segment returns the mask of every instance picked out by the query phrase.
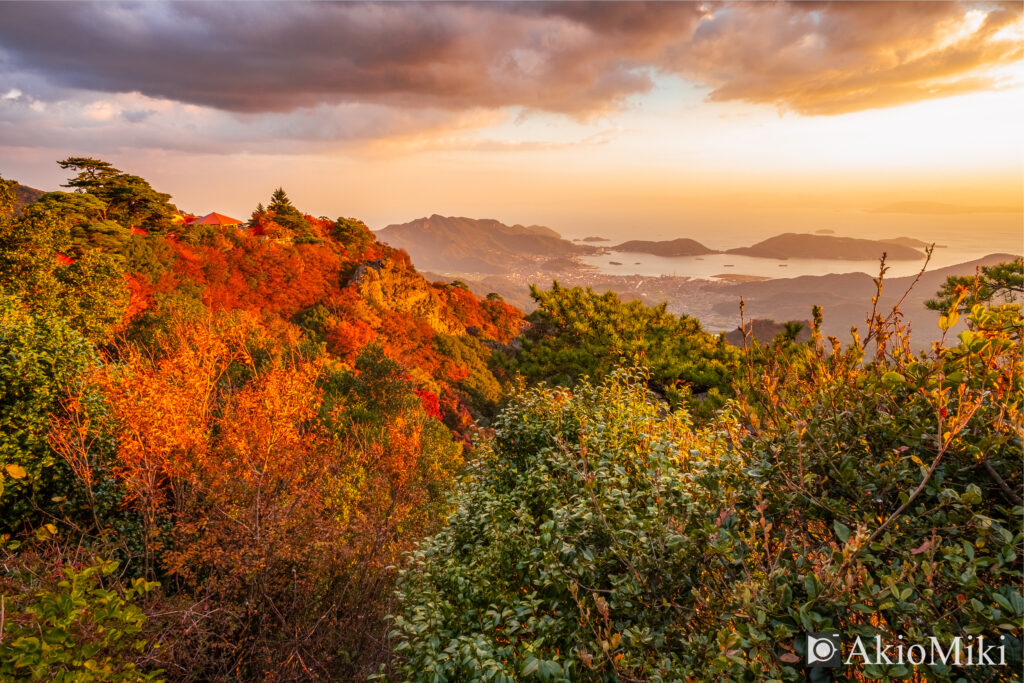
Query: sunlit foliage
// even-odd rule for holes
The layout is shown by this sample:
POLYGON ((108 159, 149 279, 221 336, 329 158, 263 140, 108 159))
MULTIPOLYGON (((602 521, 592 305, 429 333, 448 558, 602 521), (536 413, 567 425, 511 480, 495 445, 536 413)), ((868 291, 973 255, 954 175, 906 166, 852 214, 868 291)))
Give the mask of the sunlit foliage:
MULTIPOLYGON (((378 243, 363 222, 304 215, 280 188, 245 226, 196 226, 143 180, 93 158, 70 158, 72 192, 50 192, 14 216, 12 182, 0 180, 0 614, 0 678, 48 680, 362 680, 377 674, 399 680, 802 680, 803 631, 907 637, 1016 634, 1024 622, 1020 589, 1022 381, 1019 262, 983 268, 978 278, 949 279, 935 301, 946 338, 926 355, 911 354, 899 311, 873 313, 869 328, 846 345, 820 337, 822 310, 816 308, 807 344, 792 324, 768 345, 729 346, 690 318, 581 288, 533 290, 540 309, 527 320, 495 295, 480 301, 464 285, 426 282, 403 252, 378 243)), ((847 677, 980 678, 985 671, 847 668, 847 677)))
POLYGON ((602 294, 579 287, 566 289, 555 282, 550 290, 530 289, 539 308, 526 319, 530 325, 521 339, 521 349, 511 356, 506 366, 510 372, 518 372, 529 380, 569 386, 584 377, 599 379, 622 363, 640 362, 649 370, 649 387, 677 406, 692 396, 707 404, 699 409, 704 414, 721 405, 739 366, 739 351, 725 343, 724 337, 715 337, 702 330, 696 318, 668 314, 665 304, 649 307, 639 301, 622 302, 613 291, 602 294))
MULTIPOLYGON (((966 332, 922 358, 908 352, 898 312, 877 319, 861 341, 827 349, 816 327, 811 343, 749 358, 738 398, 702 428, 694 428, 684 412, 671 413, 647 392, 648 376, 614 372, 602 384, 578 383, 575 389, 520 389, 498 419, 494 436, 482 442, 447 528, 421 545, 400 583, 402 606, 392 634, 403 657, 397 680, 805 680, 803 633, 839 631, 848 644, 857 636, 909 643, 984 635, 992 643, 1007 635, 1009 669, 921 666, 915 674, 927 680, 988 680, 1019 669, 1024 602, 1020 589, 1022 534, 1022 322, 1019 306, 972 307, 966 332), (874 361, 864 362, 870 343, 879 342, 874 361)), ((842 678, 904 678, 914 673, 910 664, 855 665, 839 671, 842 678)), ((821 669, 811 678, 829 681, 833 670, 821 669)), ((946 329, 957 322, 953 312, 939 323, 946 329)))

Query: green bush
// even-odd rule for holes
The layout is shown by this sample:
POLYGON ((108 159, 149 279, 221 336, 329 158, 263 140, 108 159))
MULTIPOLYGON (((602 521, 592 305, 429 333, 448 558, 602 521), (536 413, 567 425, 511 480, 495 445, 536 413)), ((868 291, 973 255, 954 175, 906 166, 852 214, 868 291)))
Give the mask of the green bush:
POLYGON ((598 294, 588 288, 563 288, 556 281, 550 290, 544 291, 532 286, 531 293, 539 308, 527 317, 530 326, 520 338, 521 346, 504 362, 508 372, 521 374, 530 381, 569 386, 584 377, 598 380, 623 362, 640 362, 649 369, 648 385, 675 406, 685 403, 702 417, 709 416, 731 393, 731 383, 739 366, 740 350, 726 344, 724 338, 705 333, 697 319, 668 313, 665 304, 649 307, 638 301, 622 302, 614 292, 598 294))
POLYGON ((3 636, 0 640, 0 679, 7 681, 21 680, 52 681, 56 683, 123 682, 157 681, 160 671, 147 672, 139 668, 134 660, 143 654, 149 644, 140 634, 146 617, 134 602, 158 585, 138 578, 124 590, 105 588, 103 582, 114 582, 117 563, 109 560, 79 569, 69 568, 63 569, 63 579, 55 582, 40 581, 29 573, 20 588, 20 594, 4 596, 3 636))
MULTIPOLYGON (((520 391, 496 421, 494 437, 481 444, 449 527, 423 545, 401 579, 399 591, 405 609, 395 620, 396 650, 405 657, 397 672, 403 680, 600 680, 656 678, 668 672, 699 671, 700 652, 692 642, 681 648, 701 610, 691 594, 703 583, 702 572, 742 556, 730 540, 719 539, 721 502, 737 498, 745 481, 740 455, 727 449, 728 427, 693 432, 685 412, 669 412, 647 392, 645 375, 619 372, 597 387, 582 383, 575 393, 555 388, 520 391)), ((714 631, 706 631, 702 650, 715 642, 714 631)))
POLYGON ((46 512, 55 510, 55 500, 72 496, 77 483, 65 462, 51 450, 48 440, 51 417, 61 412, 61 402, 83 373, 99 361, 92 345, 61 318, 45 314, 34 314, 23 309, 18 299, 4 295, 0 288, 0 533, 18 531, 25 525, 34 526, 46 512))
POLYGON ((1007 668, 851 664, 843 669, 813 669, 811 679, 1011 680, 1019 671, 1024 602, 1021 592, 1022 407, 1023 403, 1020 307, 975 307, 957 345, 918 358, 910 354, 895 316, 874 325, 863 341, 826 352, 817 333, 811 343, 752 362, 741 398, 699 431, 647 391, 648 377, 618 371, 597 387, 582 382, 575 390, 521 389, 496 421, 495 435, 483 442, 448 527, 422 545, 401 578, 393 636, 401 660, 394 673, 400 680, 573 680, 804 680, 805 632, 837 630, 848 645, 857 637, 916 643, 984 635, 991 644, 1006 635, 1007 668), (868 341, 878 341, 875 360, 864 362, 868 341))

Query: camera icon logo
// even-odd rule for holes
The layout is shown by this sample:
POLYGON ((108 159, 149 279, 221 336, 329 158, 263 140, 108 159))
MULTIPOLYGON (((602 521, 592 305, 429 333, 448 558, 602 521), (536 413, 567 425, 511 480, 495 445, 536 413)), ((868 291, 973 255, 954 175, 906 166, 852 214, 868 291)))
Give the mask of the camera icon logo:
POLYGON ((840 633, 831 633, 811 632, 807 634, 806 653, 806 663, 809 668, 836 668, 842 666, 842 657, 840 633))

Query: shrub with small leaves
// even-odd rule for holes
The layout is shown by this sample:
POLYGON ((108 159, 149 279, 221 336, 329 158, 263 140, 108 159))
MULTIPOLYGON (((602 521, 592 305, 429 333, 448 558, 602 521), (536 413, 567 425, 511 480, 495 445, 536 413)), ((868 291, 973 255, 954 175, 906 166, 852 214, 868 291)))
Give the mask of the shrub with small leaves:
POLYGON ((954 637, 982 636, 1005 645, 1006 667, 879 665, 853 659, 844 669, 810 669, 811 680, 1014 680, 1020 669, 1024 600, 1021 594, 1022 407, 1024 403, 1020 308, 975 306, 958 343, 919 357, 909 352, 897 317, 875 321, 864 340, 826 352, 817 329, 809 345, 752 359, 740 400, 699 431, 648 393, 646 377, 618 371, 597 387, 582 382, 575 390, 520 390, 497 420, 494 435, 482 443, 447 528, 420 546, 398 585, 402 609, 394 618, 395 651, 402 657, 393 674, 402 681, 806 680, 804 632, 836 631, 848 645, 858 637, 890 643, 929 643, 932 636, 946 649, 954 637), (864 362, 868 342, 877 341, 875 360, 864 362))
POLYGON ((735 515, 723 514, 729 502, 749 496, 741 457, 727 447, 735 424, 725 416, 714 426, 695 431, 684 411, 669 412, 647 389, 647 377, 640 372, 618 371, 597 387, 584 383, 573 390, 534 389, 517 393, 497 421, 494 436, 481 444, 449 527, 420 547, 398 588, 404 609, 394 620, 396 649, 404 658, 396 673, 403 680, 449 681, 488 680, 590 681, 650 679, 702 675, 705 649, 718 649, 709 607, 693 599, 711 574, 742 560, 742 547, 737 543, 735 515))
POLYGON ((18 595, 4 595, 3 630, 0 640, 0 679, 7 681, 26 680, 85 683, 96 682, 134 682, 159 680, 160 671, 145 671, 134 662, 147 650, 148 642, 140 635, 146 618, 136 601, 158 585, 138 578, 125 588, 117 588, 117 561, 102 561, 82 568, 65 567, 60 581, 46 581, 25 571, 18 595))

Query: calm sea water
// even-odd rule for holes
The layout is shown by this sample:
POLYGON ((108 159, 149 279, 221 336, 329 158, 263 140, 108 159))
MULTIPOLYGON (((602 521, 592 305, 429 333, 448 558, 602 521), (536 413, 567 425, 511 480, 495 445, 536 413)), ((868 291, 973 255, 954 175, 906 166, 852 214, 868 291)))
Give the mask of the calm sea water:
MULTIPOLYGON (((694 239, 713 249, 725 249, 750 245, 782 232, 812 233, 822 228, 830 229, 835 236, 881 239, 905 236, 945 246, 935 249, 928 270, 959 264, 995 253, 1021 254, 1024 249, 1024 231, 1021 214, 916 215, 874 214, 867 212, 836 212, 830 220, 822 221, 819 214, 807 211, 779 209, 760 212, 734 224, 704 220, 702 224, 674 229, 635 229, 628 235, 616 235, 609 229, 607 236, 615 240, 598 246, 609 246, 623 240, 615 238, 661 240, 685 237, 694 239)), ((606 274, 673 275, 707 279, 720 274, 749 275, 774 278, 836 273, 863 272, 874 275, 878 270, 878 260, 789 259, 784 261, 722 254, 693 257, 666 258, 644 254, 613 252, 606 255, 586 257, 582 260, 606 274), (608 261, 616 261, 623 265, 612 265, 608 261)), ((890 261, 888 277, 916 275, 923 261, 890 261)), ((584 233, 602 235, 600 231, 584 233)))
MULTIPOLYGON (((589 256, 581 259, 584 263, 596 267, 599 273, 625 275, 636 274, 649 276, 668 275, 707 279, 723 274, 779 278, 857 272, 878 274, 878 260, 787 259, 780 260, 724 254, 707 255, 702 257, 678 257, 668 258, 636 253, 611 252, 607 255, 589 256), (609 261, 616 261, 622 265, 613 265, 609 261)), ((992 249, 970 250, 936 249, 928 267, 928 271, 980 258, 996 251, 992 249)), ((919 261, 890 261, 887 277, 899 277, 917 274, 923 263, 923 259, 919 261)))

